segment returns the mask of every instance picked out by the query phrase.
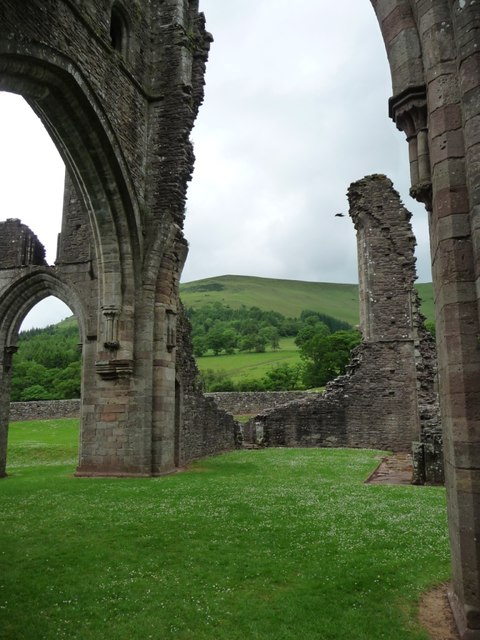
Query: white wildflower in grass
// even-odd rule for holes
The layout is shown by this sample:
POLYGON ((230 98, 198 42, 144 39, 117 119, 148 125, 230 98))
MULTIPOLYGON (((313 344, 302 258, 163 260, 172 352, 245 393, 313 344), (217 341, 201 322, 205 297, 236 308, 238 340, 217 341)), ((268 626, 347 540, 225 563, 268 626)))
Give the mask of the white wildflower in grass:
POLYGON ((303 637, 315 640, 376 640, 387 636, 396 640, 420 640, 426 637, 415 622, 415 606, 422 590, 449 577, 449 566, 444 489, 362 484, 377 464, 382 452, 361 450, 275 449, 236 452, 196 462, 190 472, 157 479, 109 479, 79 480, 72 477, 76 456, 77 426, 71 421, 11 425, 9 479, 0 482, 0 627, 6 638, 29 638, 98 640, 104 638, 205 640, 288 639, 303 637))

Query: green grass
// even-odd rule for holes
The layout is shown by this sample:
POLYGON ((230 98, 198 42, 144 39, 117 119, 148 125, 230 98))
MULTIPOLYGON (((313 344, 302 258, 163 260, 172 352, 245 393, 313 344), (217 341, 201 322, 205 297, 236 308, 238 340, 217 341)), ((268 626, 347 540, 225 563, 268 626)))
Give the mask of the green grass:
POLYGON ((449 568, 444 489, 362 484, 377 464, 380 452, 359 450, 275 449, 236 452, 199 461, 188 472, 158 479, 75 479, 70 475, 74 467, 75 432, 72 421, 11 424, 9 477, 0 482, 0 631, 1 639, 138 640, 153 639, 199 640, 292 639, 327 640, 428 640, 416 621, 416 607, 421 591, 448 578, 449 568), (28 467, 30 452, 27 443, 40 455, 28 467))
POLYGON ((416 286, 419 295, 421 299, 421 311, 425 316, 427 320, 434 321, 435 319, 435 312, 432 283, 417 283, 416 286))
POLYGON ((280 340, 280 349, 277 351, 268 350, 263 353, 236 353, 231 355, 225 354, 216 356, 210 355, 195 358, 200 371, 211 369, 216 371, 223 370, 235 382, 239 382, 242 378, 258 379, 262 378, 268 370, 277 365, 284 364, 296 364, 301 361, 299 352, 294 343, 294 338, 284 338, 280 340))
MULTIPOLYGON (((264 310, 273 310, 289 317, 298 317, 303 309, 311 309, 326 314, 355 325, 359 323, 359 310, 358 285, 351 284, 322 283, 264 278, 247 276, 225 275, 181 284, 180 293, 183 303, 188 307, 194 307, 211 302, 221 302, 234 308, 244 305, 248 307, 256 306, 264 310)), ((434 320, 432 285, 429 283, 417 285, 423 301, 422 310, 429 320, 434 320)))

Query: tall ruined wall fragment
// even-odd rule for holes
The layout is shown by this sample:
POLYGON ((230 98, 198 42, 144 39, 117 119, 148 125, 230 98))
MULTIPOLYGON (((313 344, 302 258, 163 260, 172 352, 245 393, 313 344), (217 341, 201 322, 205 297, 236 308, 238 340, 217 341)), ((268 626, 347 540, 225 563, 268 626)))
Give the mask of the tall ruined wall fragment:
POLYGON ((420 439, 423 420, 428 416, 430 427, 433 421, 439 424, 434 384, 435 373, 431 337, 423 330, 423 320, 418 311, 418 298, 414 289, 415 272, 414 239, 410 223, 410 214, 402 204, 390 180, 384 176, 374 175, 352 184, 349 190, 350 213, 357 230, 359 257, 361 318, 364 342, 355 349, 346 375, 338 378, 328 385, 322 397, 313 396, 264 413, 254 419, 256 434, 266 445, 303 446, 342 446, 367 447, 409 451, 413 441, 420 439))
POLYGON ((46 265, 45 256, 45 250, 42 244, 31 230, 18 219, 12 218, 0 223, 0 269, 10 269, 18 267, 35 266, 46 265))
POLYGON ((241 444, 240 427, 229 413, 218 408, 213 398, 205 397, 199 378, 199 372, 193 354, 191 339, 191 326, 185 314, 183 306, 181 306, 178 320, 177 349, 177 401, 180 405, 178 413, 179 419, 177 441, 177 466, 183 466, 191 460, 221 452, 231 450, 241 444))

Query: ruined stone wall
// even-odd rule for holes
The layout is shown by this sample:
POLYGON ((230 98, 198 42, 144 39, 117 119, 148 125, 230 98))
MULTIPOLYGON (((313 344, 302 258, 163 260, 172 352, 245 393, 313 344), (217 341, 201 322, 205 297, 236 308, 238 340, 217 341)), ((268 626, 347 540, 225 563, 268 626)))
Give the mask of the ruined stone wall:
POLYGON ((177 347, 177 411, 179 418, 177 442, 177 448, 178 466, 182 466, 189 461, 200 457, 234 449, 240 444, 240 428, 231 415, 217 406, 213 398, 204 396, 191 344, 191 328, 182 306, 178 317, 177 347))
POLYGON ((252 392, 215 392, 204 394, 208 397, 213 399, 219 407, 233 415, 241 415, 256 414, 278 405, 308 397, 315 392, 301 391, 272 391, 264 392, 254 391, 252 392))
MULTIPOLYGON (((256 414, 275 406, 311 396, 313 392, 292 391, 280 391, 278 392, 217 392, 204 394, 206 400, 212 399, 218 408, 232 415, 241 415, 256 414)), ((20 402, 10 402, 10 421, 60 418, 69 417, 80 417, 80 400, 75 398, 70 400, 55 400, 20 402)), ((180 336, 180 349, 183 342, 180 336)), ((194 375, 193 367, 189 374, 194 375)), ((179 360, 183 362, 184 358, 179 356, 179 360)), ((188 367, 192 366, 190 357, 188 367)))
POLYGON ((421 328, 423 321, 418 311, 418 301, 413 288, 415 277, 414 241, 410 224, 410 214, 403 206, 390 181, 384 176, 374 175, 353 184, 349 189, 350 211, 358 232, 361 289, 362 329, 365 333, 365 341, 354 350, 347 374, 328 384, 324 396, 307 398, 260 414, 245 428, 244 437, 261 439, 267 446, 351 446, 410 451, 413 441, 420 438, 422 417, 419 404, 430 407, 429 424, 439 423, 434 382, 434 370, 427 354, 432 355, 431 337, 421 328))
POLYGON ((8 219, 0 223, 0 270, 31 265, 45 265, 45 249, 34 233, 18 219, 8 219))

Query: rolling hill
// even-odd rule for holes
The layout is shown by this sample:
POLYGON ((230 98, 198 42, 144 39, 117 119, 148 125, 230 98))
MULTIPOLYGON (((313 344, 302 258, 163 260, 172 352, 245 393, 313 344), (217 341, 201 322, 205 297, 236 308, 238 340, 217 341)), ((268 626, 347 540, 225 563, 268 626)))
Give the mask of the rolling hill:
MULTIPOLYGON (((263 310, 276 311, 288 317, 298 317, 302 310, 309 309, 326 314, 355 325, 359 322, 358 284, 321 283, 234 275, 225 275, 180 284, 181 299, 186 307, 197 307, 210 302, 220 302, 233 308, 237 308, 243 305, 248 307, 255 306, 263 310)), ((422 311, 429 321, 434 319, 433 293, 431 283, 417 284, 417 289, 422 300, 422 311)))
MULTIPOLYGON (((226 275, 182 284, 180 292, 185 306, 197 310, 208 303, 217 302, 235 309, 243 305, 248 308, 257 307, 264 311, 275 311, 287 317, 298 318, 303 310, 308 309, 357 325, 359 316, 358 285, 321 283, 226 275)), ((19 351, 15 358, 12 382, 12 400, 27 400, 77 397, 80 389, 80 354, 77 349, 78 329, 75 318, 71 317, 55 325, 41 329, 34 329, 20 334, 19 351)), ((239 352, 216 355, 210 349, 196 360, 201 372, 224 373, 236 383, 246 379, 260 379, 271 368, 280 365, 294 365, 300 361, 300 354, 292 336, 284 336, 275 350, 268 344, 264 353, 250 352, 239 352)), ((432 284, 419 284, 418 289, 423 302, 422 310, 429 320, 434 318, 432 284)))

